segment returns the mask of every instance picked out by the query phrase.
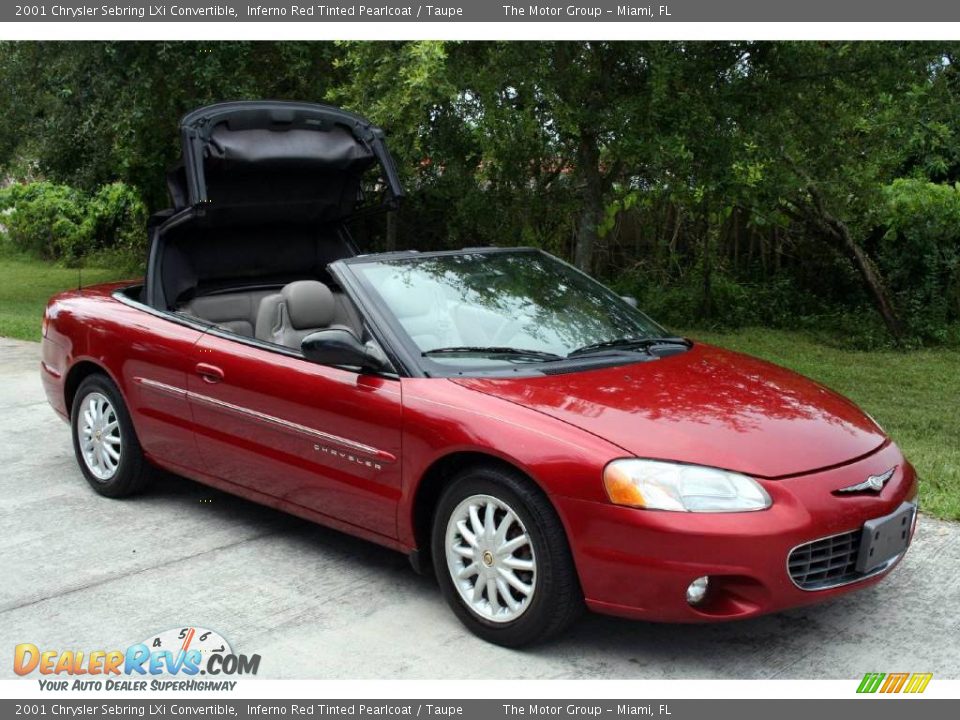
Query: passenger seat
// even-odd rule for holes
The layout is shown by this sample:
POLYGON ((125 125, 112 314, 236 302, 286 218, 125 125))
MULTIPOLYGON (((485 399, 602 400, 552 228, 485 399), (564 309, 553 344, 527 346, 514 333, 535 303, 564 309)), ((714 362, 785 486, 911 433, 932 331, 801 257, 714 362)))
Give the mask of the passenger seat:
POLYGON ((289 283, 278 293, 266 296, 261 302, 256 324, 255 335, 257 339, 297 349, 306 336, 319 330, 338 328, 350 330, 359 336, 359 328, 353 325, 359 323, 359 318, 352 307, 347 308, 348 300, 344 297, 338 297, 325 285, 319 281, 306 280, 289 283))

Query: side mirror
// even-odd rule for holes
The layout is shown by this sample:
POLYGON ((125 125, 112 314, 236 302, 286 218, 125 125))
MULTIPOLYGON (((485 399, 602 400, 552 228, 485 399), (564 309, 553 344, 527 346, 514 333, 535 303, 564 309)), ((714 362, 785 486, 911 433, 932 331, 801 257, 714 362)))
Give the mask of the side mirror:
POLYGON ((622 300, 635 309, 638 308, 638 302, 636 298, 632 296, 628 296, 620 296, 622 300))
POLYGON ((345 329, 329 329, 315 332, 305 337, 301 343, 301 349, 305 358, 318 364, 331 365, 359 366, 362 370, 379 371, 391 369, 389 362, 379 349, 375 350, 366 346, 351 332, 345 329))

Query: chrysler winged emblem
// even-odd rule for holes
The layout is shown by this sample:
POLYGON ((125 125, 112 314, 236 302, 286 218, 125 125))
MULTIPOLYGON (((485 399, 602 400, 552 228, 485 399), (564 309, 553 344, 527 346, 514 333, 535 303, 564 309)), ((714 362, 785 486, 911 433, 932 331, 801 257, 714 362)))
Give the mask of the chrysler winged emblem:
POLYGON ((897 465, 878 475, 871 475, 863 482, 836 490, 835 492, 850 492, 871 491, 880 492, 886 483, 893 475, 897 467, 897 465))

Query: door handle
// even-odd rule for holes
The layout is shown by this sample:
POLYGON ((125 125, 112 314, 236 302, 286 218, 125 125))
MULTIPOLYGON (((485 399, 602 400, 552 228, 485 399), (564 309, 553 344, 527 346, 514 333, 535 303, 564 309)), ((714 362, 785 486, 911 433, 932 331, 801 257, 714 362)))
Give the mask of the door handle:
POLYGON ((216 366, 205 363, 198 363, 195 368, 196 373, 206 382, 212 384, 220 382, 224 379, 224 373, 222 369, 216 366))

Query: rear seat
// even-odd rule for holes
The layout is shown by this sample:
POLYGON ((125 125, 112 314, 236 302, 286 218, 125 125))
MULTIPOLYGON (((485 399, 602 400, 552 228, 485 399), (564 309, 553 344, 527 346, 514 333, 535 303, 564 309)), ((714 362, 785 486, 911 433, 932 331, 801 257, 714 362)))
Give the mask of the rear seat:
MULTIPOLYGON (((260 305, 264 298, 278 294, 277 289, 270 289, 200 296, 178 307, 180 312, 211 322, 228 331, 247 337, 254 337, 260 305)), ((343 325, 354 330, 358 337, 362 336, 363 328, 359 314, 353 304, 343 293, 334 292, 335 312, 335 324, 343 325)))
POLYGON ((218 294, 198 297, 181 306, 179 311, 213 323, 226 330, 248 337, 253 337, 259 305, 263 298, 276 292, 274 289, 218 294))

